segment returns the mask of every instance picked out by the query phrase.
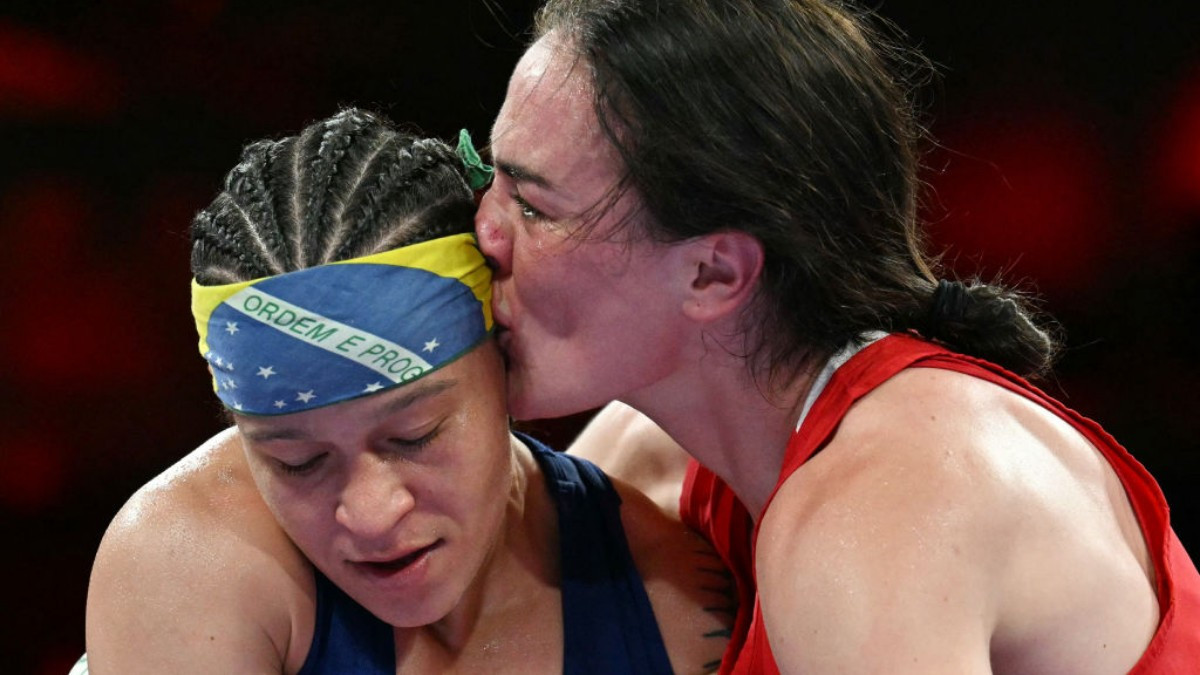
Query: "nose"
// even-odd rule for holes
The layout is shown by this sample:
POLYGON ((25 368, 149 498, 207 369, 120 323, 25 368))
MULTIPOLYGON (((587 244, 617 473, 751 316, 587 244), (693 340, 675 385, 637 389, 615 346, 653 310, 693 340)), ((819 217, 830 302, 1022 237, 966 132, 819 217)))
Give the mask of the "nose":
POLYGON ((361 458, 351 469, 341 492, 335 516, 338 523, 356 536, 366 539, 385 536, 393 531, 395 527, 415 506, 415 498, 406 486, 395 462, 388 462, 381 458, 368 455, 361 458))
POLYGON ((503 278, 511 274, 512 260, 512 243, 511 230, 505 219, 503 210, 499 206, 495 183, 483 194, 475 219, 475 229, 480 248, 493 270, 494 278, 503 278))

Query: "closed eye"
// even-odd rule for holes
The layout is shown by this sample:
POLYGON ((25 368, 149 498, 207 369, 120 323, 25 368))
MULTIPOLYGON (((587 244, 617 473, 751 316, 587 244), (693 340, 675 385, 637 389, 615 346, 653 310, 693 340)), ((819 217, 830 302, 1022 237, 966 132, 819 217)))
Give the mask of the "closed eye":
POLYGON ((407 454, 419 451, 431 444, 441 431, 442 425, 438 424, 429 432, 417 438, 412 439, 395 437, 388 439, 388 443, 398 450, 407 454))
POLYGON ((306 461, 300 464, 290 464, 279 460, 275 460, 277 466, 284 474, 292 476, 299 476, 308 474, 315 470, 323 461, 328 453, 321 453, 306 461))

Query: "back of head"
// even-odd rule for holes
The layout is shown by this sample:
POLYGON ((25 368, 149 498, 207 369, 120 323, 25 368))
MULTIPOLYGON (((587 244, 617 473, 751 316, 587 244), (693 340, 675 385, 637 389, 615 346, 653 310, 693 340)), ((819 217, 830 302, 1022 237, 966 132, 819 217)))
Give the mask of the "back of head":
POLYGON ((444 143, 400 131, 381 117, 351 109, 306 127, 298 136, 249 144, 212 204, 195 216, 192 226, 192 310, 199 336, 199 347, 213 376, 214 391, 229 409, 251 415, 284 415, 342 402, 406 384, 446 365, 483 343, 491 333, 490 273, 475 243, 473 230, 474 200, 460 156, 444 143))
POLYGON ((538 36, 552 35, 578 54, 591 70, 600 125, 625 161, 627 173, 621 188, 635 190, 646 208, 648 236, 668 242, 730 229, 747 232, 762 242, 765 259, 757 300, 744 321, 747 352, 768 376, 787 376, 812 359, 830 354, 868 330, 913 331, 1029 375, 1048 367, 1054 341, 1032 322, 1021 295, 1000 287, 977 283, 966 292, 967 308, 947 322, 932 311, 938 285, 917 219, 920 126, 916 123, 908 82, 927 65, 883 34, 882 23, 826 0, 548 0, 538 16, 538 36))
POLYGON ((196 215, 191 228, 191 268, 198 283, 206 286, 244 281, 354 258, 448 235, 473 232, 474 197, 463 176, 462 162, 451 147, 436 139, 421 138, 400 130, 382 117, 356 109, 349 109, 307 126, 299 135, 252 143, 244 149, 239 163, 226 176, 224 187, 210 205, 196 215))

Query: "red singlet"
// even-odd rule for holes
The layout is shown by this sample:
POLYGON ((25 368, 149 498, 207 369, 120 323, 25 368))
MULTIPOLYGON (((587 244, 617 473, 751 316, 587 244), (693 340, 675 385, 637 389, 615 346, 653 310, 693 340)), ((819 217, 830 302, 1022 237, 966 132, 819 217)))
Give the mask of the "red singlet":
MULTIPOLYGON (((1192 673, 1200 671, 1200 575, 1170 526, 1167 506, 1160 488, 1144 467, 1094 421, 1084 418, 1015 375, 989 362, 958 354, 906 335, 891 335, 870 344, 837 370, 790 441, 775 489, 828 442, 851 405, 901 370, 910 367, 933 367, 960 372, 997 384, 1046 408, 1068 422, 1102 453, 1121 481, 1138 520, 1153 563, 1160 614, 1159 628, 1130 675, 1157 673, 1192 673)), ((738 674, 779 673, 769 647, 756 589, 753 568, 754 524, 748 512, 724 481, 694 461, 690 461, 681 498, 681 513, 686 523, 708 537, 735 577, 740 603, 732 637, 722 660, 720 672, 738 674)))

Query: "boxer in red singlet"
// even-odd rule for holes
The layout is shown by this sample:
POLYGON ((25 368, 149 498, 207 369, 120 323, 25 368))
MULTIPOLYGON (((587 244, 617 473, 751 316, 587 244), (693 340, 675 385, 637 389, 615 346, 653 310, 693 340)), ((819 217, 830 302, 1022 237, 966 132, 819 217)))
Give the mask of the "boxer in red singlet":
POLYGON ((1003 371, 1034 378, 1048 371, 1058 345, 1022 295, 1002 285, 945 280, 925 251, 917 214, 917 138, 905 76, 911 53, 885 38, 877 22, 844 4, 819 0, 550 0, 539 15, 536 39, 517 66, 492 133, 491 152, 498 171, 475 219, 481 247, 495 268, 493 307, 508 365, 509 410, 520 419, 567 415, 618 400, 644 413, 700 463, 683 491, 684 514, 713 538, 742 581, 741 620, 721 668, 727 672, 1066 673, 1183 672, 1200 658, 1197 571, 1170 530, 1160 491, 1109 437, 1003 371))

